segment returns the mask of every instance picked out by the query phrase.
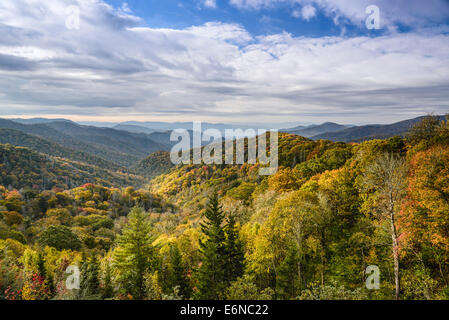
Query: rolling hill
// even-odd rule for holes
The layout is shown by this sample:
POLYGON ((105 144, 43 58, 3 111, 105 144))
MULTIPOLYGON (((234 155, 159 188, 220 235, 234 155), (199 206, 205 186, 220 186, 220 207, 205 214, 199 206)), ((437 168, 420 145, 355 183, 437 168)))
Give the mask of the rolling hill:
POLYGON ((293 130, 291 129, 284 131, 286 132, 298 135, 309 138, 318 135, 326 133, 338 132, 348 128, 348 126, 342 125, 335 123, 330 122, 326 122, 326 123, 319 125, 306 127, 301 129, 294 128, 293 130))
POLYGON ((143 133, 150 134, 158 130, 148 128, 143 126, 136 125, 122 124, 118 124, 113 127, 113 129, 124 131, 127 131, 133 133, 143 133))
POLYGON ((46 154, 52 156, 69 159, 81 162, 85 162, 87 164, 95 165, 107 169, 117 171, 125 171, 125 168, 108 161, 85 152, 80 151, 68 148, 46 139, 20 131, 13 129, 0 129, 0 144, 9 144, 22 147, 27 147, 37 152, 46 154))
POLYGON ((137 173, 147 178, 152 179, 160 175, 168 173, 171 169, 175 167, 175 166, 171 161, 170 157, 170 153, 165 151, 160 151, 152 154, 148 157, 138 163, 136 167, 132 167, 137 173))
POLYGON ((7 144, 0 144, 0 185, 6 186, 18 189, 28 187, 43 190, 48 190, 54 187, 59 187, 64 189, 76 187, 88 183, 95 183, 110 187, 141 186, 146 182, 142 177, 114 171, 76 161, 58 158, 39 153, 24 147, 18 147, 7 144))
POLYGON ((0 128, 17 130, 28 134, 40 137, 70 149, 86 153, 90 155, 119 165, 128 167, 133 165, 153 152, 161 150, 168 150, 169 146, 154 141, 145 134, 138 134, 107 128, 92 127, 79 125, 70 121, 57 121, 53 122, 30 124, 24 124, 9 120, 0 119, 0 128))
POLYGON ((71 122, 52 122, 45 125, 58 131, 77 139, 78 140, 100 148, 114 152, 132 155, 142 158, 147 156, 152 153, 161 150, 168 150, 169 146, 156 142, 147 135, 145 134, 139 134, 108 128, 103 128, 88 126, 84 126, 71 122))
MULTIPOLYGON (((384 139, 396 136, 404 136, 407 131, 415 124, 426 118, 424 117, 419 117, 417 118, 411 119, 387 125, 371 125, 351 127, 337 132, 329 132, 316 135, 310 138, 314 140, 327 140, 343 142, 357 142, 375 139, 384 139)), ((439 116, 439 120, 444 120, 444 116, 439 116)))

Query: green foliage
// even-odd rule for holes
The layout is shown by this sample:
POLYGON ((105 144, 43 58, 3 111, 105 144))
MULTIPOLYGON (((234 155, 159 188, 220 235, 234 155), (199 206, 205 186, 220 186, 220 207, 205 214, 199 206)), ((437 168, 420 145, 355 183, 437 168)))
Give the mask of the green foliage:
POLYGON ((297 248, 295 246, 291 246, 288 252, 286 257, 280 265, 277 272, 276 287, 277 285, 276 292, 277 297, 283 300, 291 299, 296 297, 298 292, 299 287, 298 282, 298 274, 299 270, 298 266, 299 262, 299 256, 297 248))
POLYGON ((170 153, 166 151, 160 151, 153 153, 145 159, 139 162, 135 168, 136 172, 149 179, 152 179, 160 175, 168 173, 174 166, 170 158, 170 153))
POLYGON ((79 295, 82 300, 95 300, 101 298, 100 287, 100 264, 96 256, 94 255, 88 260, 84 260, 82 264, 82 268, 80 290, 79 295))
MULTIPOLYGON (((395 280, 400 279, 399 299, 447 299, 449 292, 447 281, 449 266, 448 225, 449 127, 447 121, 432 122, 431 126, 424 124, 407 139, 399 137, 353 144, 314 141, 293 135, 280 134, 280 169, 271 177, 258 176, 259 165, 185 165, 164 169, 167 154, 157 153, 148 158, 150 171, 164 170, 164 174, 153 179, 147 190, 137 189, 123 179, 124 189, 109 188, 112 177, 106 177, 110 184, 98 180, 99 173, 91 165, 87 171, 76 171, 85 164, 68 165, 72 160, 51 158, 22 148, 2 146, 1 178, 7 187, 0 186, 0 299, 186 299, 395 299, 395 280), (69 265, 81 265, 82 289, 77 293, 65 289, 66 270, 69 265), (381 290, 365 290, 366 269, 369 265, 377 265, 381 272, 381 290), (80 181, 93 182, 75 188, 59 176, 69 170, 80 181), (42 188, 42 172, 56 177, 48 180, 42 188), (391 230, 397 230, 394 244, 391 230)), ((29 143, 45 143, 24 136, 29 143)))
POLYGON ((239 277, 243 276, 244 270, 244 246, 239 236, 239 230, 236 225, 235 217, 231 215, 227 219, 225 230, 225 234, 226 238, 223 243, 224 247, 225 263, 223 266, 225 273, 225 281, 228 283, 235 281, 239 277))
POLYGON ((53 247, 59 250, 78 250, 82 248, 81 242, 77 236, 73 233, 71 229, 65 226, 55 225, 51 225, 42 232, 39 237, 39 244, 44 247, 47 246, 53 247))
POLYGON ((133 208, 128 217, 128 223, 123 230, 121 235, 117 237, 117 248, 114 253, 114 262, 113 266, 117 269, 120 274, 121 280, 125 292, 131 294, 133 298, 139 300, 144 299, 146 294, 145 279, 145 275, 152 270, 154 264, 155 254, 152 242, 153 242, 152 229, 149 223, 147 214, 140 208, 133 208))
POLYGON ((0 184, 14 188, 18 188, 29 187, 44 190, 48 190, 54 187, 70 188, 81 185, 89 181, 106 186, 117 187, 128 185, 135 185, 139 186, 143 184, 143 180, 141 177, 117 171, 113 171, 96 166, 71 160, 52 157, 38 153, 27 148, 4 145, 0 145, 0 184))
POLYGON ((229 300, 272 300, 274 296, 274 292, 271 288, 267 288, 263 290, 259 290, 255 283, 253 278, 249 275, 245 275, 245 276, 234 281, 226 291, 226 299, 229 300))
POLYGON ((215 192, 210 198, 204 216, 204 220, 201 224, 201 230, 205 237, 205 241, 200 241, 200 250, 202 258, 202 263, 197 273, 198 287, 197 298, 204 300, 209 300, 220 299, 223 292, 226 286, 226 272, 224 267, 226 264, 225 233, 223 229, 224 219, 224 215, 220 207, 218 200, 218 196, 215 192))
POLYGON ((366 300, 368 297, 366 293, 362 289, 350 290, 346 289, 343 285, 340 285, 334 282, 328 285, 318 285, 308 290, 304 290, 299 297, 300 300, 366 300))

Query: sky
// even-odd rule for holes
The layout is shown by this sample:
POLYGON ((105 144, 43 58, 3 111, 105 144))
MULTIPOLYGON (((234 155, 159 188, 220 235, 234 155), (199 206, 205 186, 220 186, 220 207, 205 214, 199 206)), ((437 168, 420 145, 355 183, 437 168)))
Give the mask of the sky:
POLYGON ((130 0, 126 2, 118 0, 0 0, 0 118, 24 117, 66 118, 77 121, 198 121, 240 123, 264 123, 283 122, 316 123, 331 121, 347 124, 390 123, 430 113, 441 114, 449 112, 449 0, 441 0, 130 0))

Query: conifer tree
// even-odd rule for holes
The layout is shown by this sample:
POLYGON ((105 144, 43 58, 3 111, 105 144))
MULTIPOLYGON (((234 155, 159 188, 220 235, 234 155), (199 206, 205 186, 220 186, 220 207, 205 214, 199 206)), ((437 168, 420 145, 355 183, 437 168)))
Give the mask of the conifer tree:
POLYGON ((155 257, 154 249, 152 244, 153 240, 151 233, 152 229, 147 219, 147 214, 140 208, 133 208, 129 215, 129 220, 127 225, 124 229, 122 234, 117 239, 118 247, 114 255, 114 265, 120 272, 120 281, 123 289, 132 295, 134 299, 140 300, 144 299, 146 295, 145 274, 153 269, 155 257))
POLYGON ((178 287, 179 291, 179 295, 185 299, 189 299, 191 294, 191 290, 188 278, 187 277, 187 271, 183 263, 181 254, 177 245, 172 245, 170 248, 170 258, 173 270, 173 288, 178 287))
POLYGON ((99 297, 100 290, 99 273, 100 269, 99 262, 96 256, 94 254, 89 261, 84 261, 82 267, 81 281, 80 288, 80 297, 83 299, 98 299, 99 297))
POLYGON ((235 217, 231 215, 227 220, 227 223, 225 228, 226 238, 224 243, 225 253, 226 262, 224 266, 225 270, 225 278, 228 283, 232 282, 243 276, 244 270, 244 249, 243 244, 239 238, 239 231, 236 225, 235 217))
POLYGON ((288 251, 286 257, 280 265, 278 269, 276 281, 276 293, 277 297, 285 300, 290 299, 294 299, 298 294, 298 265, 299 255, 296 246, 291 246, 288 251))
POLYGON ((112 274, 110 264, 108 261, 106 263, 105 270, 103 287, 103 291, 102 293, 103 299, 109 299, 113 298, 114 294, 114 290, 112 284, 112 274))
POLYGON ((197 298, 203 300, 216 300, 221 298, 224 290, 226 281, 225 276, 226 254, 224 245, 225 239, 225 234, 223 229, 224 215, 218 201, 218 196, 215 192, 210 198, 204 216, 204 221, 200 224, 202 233, 206 236, 206 241, 200 241, 200 253, 202 257, 202 263, 197 273, 198 287, 197 298))

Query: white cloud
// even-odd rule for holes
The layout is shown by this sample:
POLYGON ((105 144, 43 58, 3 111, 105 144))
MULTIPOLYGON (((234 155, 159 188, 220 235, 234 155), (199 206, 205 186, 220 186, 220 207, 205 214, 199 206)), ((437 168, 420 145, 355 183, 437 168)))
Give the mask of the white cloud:
POLYGON ((132 13, 132 11, 129 7, 128 3, 124 2, 121 7, 121 10, 126 13, 132 13))
POLYGON ((304 20, 308 21, 312 18, 315 17, 316 13, 316 8, 313 6, 309 5, 305 5, 302 9, 301 11, 301 15, 304 20))
POLYGON ((242 9, 258 10, 262 8, 268 8, 283 4, 288 4, 294 6, 299 5, 307 7, 312 5, 320 10, 325 14, 333 18, 336 23, 339 23, 339 19, 343 18, 355 24, 362 25, 366 19, 365 9, 370 5, 376 5, 380 8, 382 20, 386 26, 391 27, 395 24, 400 23, 412 27, 419 27, 426 25, 447 21, 449 17, 449 6, 446 0, 428 0, 424 1, 420 0, 353 0, 229 0, 232 5, 242 9))
POLYGON ((301 10, 297 9, 294 9, 292 13, 292 16, 296 18, 301 18, 304 20, 308 21, 311 19, 316 16, 316 9, 314 6, 310 5, 306 5, 302 7, 301 10))
POLYGON ((296 38, 286 33, 254 38, 240 25, 213 22, 181 30, 148 28, 141 25, 139 18, 115 9, 98 0, 62 0, 45 2, 34 0, 1 0, 0 5, 0 62, 0 114, 99 115, 118 117, 122 115, 141 117, 147 116, 189 120, 214 119, 219 121, 252 119, 250 121, 299 120, 306 115, 312 121, 323 118, 351 122, 374 122, 386 115, 390 118, 405 118, 428 111, 442 112, 446 111, 449 92, 449 35, 434 32, 424 33, 391 34, 376 38, 362 37, 349 38, 335 37, 313 38, 296 38), (74 3, 81 8, 80 30, 65 29, 65 7, 74 3))
POLYGON ((215 8, 217 7, 216 2, 216 0, 204 0, 204 6, 210 8, 215 8))

